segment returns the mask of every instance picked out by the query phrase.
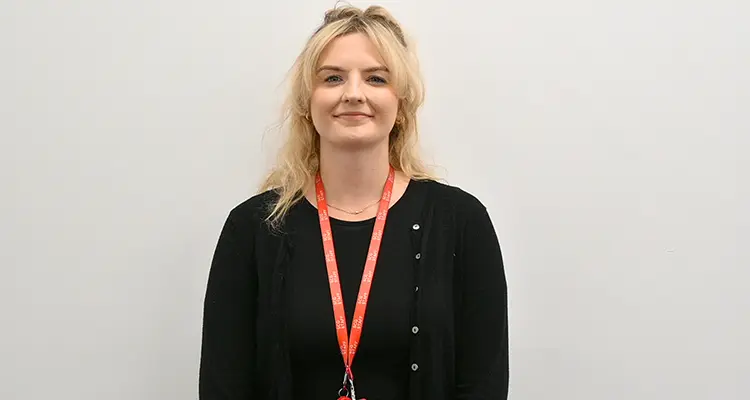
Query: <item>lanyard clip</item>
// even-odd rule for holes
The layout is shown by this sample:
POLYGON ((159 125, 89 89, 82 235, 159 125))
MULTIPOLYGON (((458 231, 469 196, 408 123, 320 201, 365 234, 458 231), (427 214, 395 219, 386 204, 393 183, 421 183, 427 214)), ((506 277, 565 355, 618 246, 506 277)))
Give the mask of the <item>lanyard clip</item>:
POLYGON ((344 373, 342 384, 342 388, 338 392, 338 400, 357 400, 355 391, 353 378, 348 369, 344 373))
POLYGON ((342 387, 339 389, 338 394, 338 400, 353 400, 353 399, 350 395, 349 383, 350 381, 349 377, 348 372, 345 372, 342 383, 342 387))
POLYGON ((350 392, 350 399, 353 400, 357 400, 355 390, 354 383, 353 379, 351 375, 347 373, 346 376, 348 377, 350 392))

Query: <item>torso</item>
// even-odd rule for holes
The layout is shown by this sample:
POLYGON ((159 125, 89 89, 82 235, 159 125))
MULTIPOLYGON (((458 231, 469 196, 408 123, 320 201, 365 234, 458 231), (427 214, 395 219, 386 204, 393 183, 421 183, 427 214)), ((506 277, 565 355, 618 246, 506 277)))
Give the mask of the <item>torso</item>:
MULTIPOLYGON (((412 226, 422 200, 419 195, 408 191, 409 182, 397 178, 369 301, 360 345, 353 367, 358 394, 370 400, 408 398, 408 381, 410 372, 409 347, 411 334, 410 317, 410 305, 414 295, 412 226)), ((291 363, 294 395, 308 398, 329 400, 335 397, 343 376, 344 366, 338 347, 316 208, 308 201, 303 208, 307 222, 298 234, 309 239, 297 243, 290 261, 286 295, 291 363)), ((375 211, 360 216, 368 217, 359 221, 347 221, 340 219, 331 210, 331 221, 347 320, 350 325, 374 222, 375 211)))
MULTIPOLYGON (((359 397, 374 400, 389 398, 448 400, 462 397, 456 390, 472 389, 465 384, 474 378, 481 379, 484 397, 505 396, 507 389, 507 325, 504 312, 507 305, 501 254, 485 208, 478 199, 456 187, 428 180, 410 182, 405 194, 391 209, 383 245, 383 258, 393 248, 389 241, 397 241, 396 248, 408 252, 395 257, 399 262, 378 264, 360 352, 354 362, 359 397), (484 292, 487 303, 473 305, 472 312, 483 312, 486 318, 474 322, 475 328, 468 330, 456 325, 462 314, 464 296, 472 293, 465 266, 471 263, 485 285, 493 288, 484 292), (380 341, 391 348, 392 371, 376 369, 380 377, 367 378, 367 373, 357 374, 369 364, 367 353, 380 355, 378 350, 366 350, 366 346, 378 346, 377 333, 367 333, 373 329, 392 329, 391 339, 380 341), (389 379, 399 391, 403 368, 408 369, 409 393, 401 396, 381 393, 370 385, 381 385, 377 379, 389 379), (392 293, 385 277, 388 270, 404 273, 391 282, 412 283, 408 290, 395 285, 392 293), (391 296, 401 298, 394 307, 374 305, 391 296), (409 340, 409 351, 402 350, 402 340, 409 340), (408 357, 407 365, 398 356, 408 357), (409 323, 401 321, 408 313, 409 323), (458 374, 459 370, 474 372, 458 374)), ((207 306, 214 307, 216 301, 229 312, 206 320, 207 339, 204 392, 220 391, 213 383, 221 383, 247 398, 275 400, 293 400, 295 394, 318 399, 332 400, 327 378, 304 377, 313 370, 329 371, 337 389, 341 382, 343 364, 337 345, 322 252, 322 242, 315 208, 310 202, 300 201, 291 208, 282 226, 275 230, 264 221, 278 194, 270 190, 252 197, 232 210, 225 225, 212 272, 214 285, 207 306), (223 292, 224 285, 246 288, 248 296, 223 292), (307 350, 326 354, 326 358, 304 357, 307 350), (305 344, 305 336, 318 342, 305 344), (250 278, 250 283, 234 282, 250 278)), ((346 302, 357 289, 346 283, 343 289, 346 302)), ((216 308, 208 308, 213 313, 224 312, 216 308)), ((340 238, 347 233, 335 233, 340 238)))

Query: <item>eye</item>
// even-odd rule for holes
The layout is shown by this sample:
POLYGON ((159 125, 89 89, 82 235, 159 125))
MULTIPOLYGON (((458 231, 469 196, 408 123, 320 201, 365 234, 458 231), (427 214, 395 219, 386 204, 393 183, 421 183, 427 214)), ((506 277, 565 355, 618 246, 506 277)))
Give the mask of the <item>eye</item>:
POLYGON ((342 80, 342 79, 340 76, 336 75, 332 75, 325 78, 324 77, 324 82, 329 83, 336 83, 342 80))
POLYGON ((379 76, 374 75, 367 79, 374 83, 380 85, 387 84, 387 80, 379 76))

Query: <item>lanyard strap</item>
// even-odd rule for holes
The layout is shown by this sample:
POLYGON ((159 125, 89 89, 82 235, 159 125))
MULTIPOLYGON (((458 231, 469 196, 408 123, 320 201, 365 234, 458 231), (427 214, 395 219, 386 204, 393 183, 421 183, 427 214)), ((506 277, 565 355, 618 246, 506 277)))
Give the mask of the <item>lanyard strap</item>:
POLYGON ((316 189, 319 218, 329 282, 337 335, 347 374, 351 375, 351 366, 358 347, 363 325, 368 299, 377 261, 395 179, 395 172, 392 166, 383 190, 367 256, 357 299, 350 335, 347 334, 347 325, 332 234, 326 198, 322 180, 318 172, 316 179, 316 189))

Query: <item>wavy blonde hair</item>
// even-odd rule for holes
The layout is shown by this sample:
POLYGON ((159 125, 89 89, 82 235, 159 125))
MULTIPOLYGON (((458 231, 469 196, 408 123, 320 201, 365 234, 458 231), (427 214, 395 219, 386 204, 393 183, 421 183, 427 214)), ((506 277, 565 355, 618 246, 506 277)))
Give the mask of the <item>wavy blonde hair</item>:
POLYGON ((354 33, 365 34, 375 45, 390 71, 391 81, 399 99, 397 118, 389 137, 390 164, 396 169, 414 180, 434 179, 432 174, 425 165, 418 154, 418 137, 417 114, 424 101, 424 87, 417 57, 409 38, 405 35, 400 25, 386 9, 380 6, 371 6, 364 10, 350 5, 327 10, 323 23, 310 38, 290 70, 289 82, 290 88, 285 101, 280 125, 287 136, 278 156, 277 163, 260 187, 260 191, 275 190, 279 196, 271 206, 267 221, 276 227, 292 206, 304 197, 304 189, 313 182, 319 167, 319 136, 310 117, 310 101, 314 85, 314 76, 321 54, 330 42, 339 37, 354 33))

